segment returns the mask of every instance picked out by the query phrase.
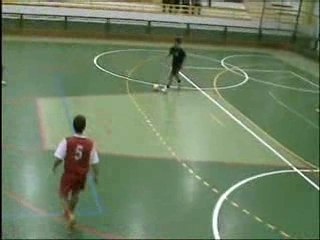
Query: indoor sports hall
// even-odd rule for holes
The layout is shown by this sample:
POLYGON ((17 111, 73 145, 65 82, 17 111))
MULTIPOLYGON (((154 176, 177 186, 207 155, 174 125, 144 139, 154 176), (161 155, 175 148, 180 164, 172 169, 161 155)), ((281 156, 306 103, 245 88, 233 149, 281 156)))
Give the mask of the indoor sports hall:
MULTIPOLYGON (((92 1, 3 1, 2 6, 3 33, 2 47, 2 238, 7 239, 276 239, 319 239, 319 49, 318 40, 300 29, 317 26, 318 22, 306 23, 300 19, 307 7, 300 1, 292 24, 274 26, 270 23, 272 6, 265 6, 265 22, 257 21, 257 32, 253 32, 253 27, 241 28, 230 24, 239 21, 254 21, 240 18, 239 12, 253 18, 245 1, 241 1, 246 10, 233 10, 238 3, 220 6, 202 6, 198 16, 198 6, 173 5, 155 1, 128 1, 127 5, 93 5, 92 1), (89 176, 76 211, 77 222, 72 232, 66 227, 58 192, 62 166, 53 174, 54 152, 61 140, 73 134, 72 121, 76 114, 83 114, 87 119, 86 135, 95 140, 100 160, 98 184, 89 176), (182 36, 182 46, 188 56, 179 74, 182 81, 180 89, 173 81, 173 86, 165 92, 157 88, 166 85, 172 61, 167 56, 176 36, 182 36), (207 22, 202 29, 193 29, 193 25, 182 21, 199 21, 205 19, 217 18, 223 24, 222 31, 207 22), (136 26, 139 15, 148 14, 149 19, 136 26), (223 7, 226 14, 232 12, 230 17, 219 17, 217 11, 223 7), (109 11, 107 22, 103 23, 99 14, 104 11, 109 11), (161 9, 156 14, 147 9, 153 4, 161 9), (272 35, 263 32, 265 27, 269 32, 271 24, 274 28, 272 35), (118 11, 125 16, 121 19, 111 14, 118 11), (153 14, 166 20, 153 19, 153 14), (118 6, 132 9, 112 9, 118 6), (97 11, 90 18, 89 11, 97 11), (210 13, 213 17, 201 16, 210 13)), ((319 7, 315 0, 314 9, 319 7)))

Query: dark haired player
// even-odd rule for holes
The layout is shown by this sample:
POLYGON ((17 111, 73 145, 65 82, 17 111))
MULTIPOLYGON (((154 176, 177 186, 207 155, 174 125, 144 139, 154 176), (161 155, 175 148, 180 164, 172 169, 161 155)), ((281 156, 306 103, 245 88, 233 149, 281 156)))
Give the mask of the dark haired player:
POLYGON ((183 64, 186 57, 186 53, 185 52, 182 48, 181 45, 182 41, 181 38, 177 38, 176 37, 174 46, 170 48, 168 56, 172 56, 172 62, 171 71, 169 76, 169 80, 166 86, 163 90, 164 92, 168 89, 169 89, 174 78, 177 80, 178 84, 178 88, 180 87, 180 83, 181 81, 179 77, 179 72, 181 69, 183 64))
POLYGON ((72 229, 75 223, 74 211, 79 199, 79 194, 84 188, 89 170, 91 164, 94 175, 94 180, 97 184, 98 168, 99 158, 93 142, 92 140, 84 136, 83 133, 86 127, 86 118, 81 115, 77 115, 73 121, 73 126, 75 133, 73 136, 63 139, 60 143, 54 154, 56 159, 52 169, 54 173, 56 169, 63 161, 64 165, 64 172, 61 178, 60 185, 60 189, 59 193, 64 207, 64 214, 67 219, 69 227, 72 229))

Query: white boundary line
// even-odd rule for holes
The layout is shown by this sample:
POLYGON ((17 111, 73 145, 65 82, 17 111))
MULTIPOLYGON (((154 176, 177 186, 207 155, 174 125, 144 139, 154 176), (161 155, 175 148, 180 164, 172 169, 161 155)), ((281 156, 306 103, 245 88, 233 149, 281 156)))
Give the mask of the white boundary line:
MULTIPOLYGON (((219 231, 219 213, 223 203, 232 192, 243 185, 249 182, 257 179, 263 177, 274 175, 276 174, 291 173, 295 172, 295 170, 277 170, 279 171, 274 171, 260 174, 247 178, 237 183, 231 187, 225 192, 221 195, 216 204, 213 211, 212 216, 212 227, 214 238, 214 239, 218 240, 222 239, 221 238, 219 231)), ((318 170, 301 170, 301 172, 318 172, 318 170)))
POLYGON ((319 91, 317 90, 311 90, 303 88, 290 87, 290 86, 283 85, 270 82, 265 82, 267 81, 257 79, 253 77, 250 77, 251 80, 257 82, 267 85, 270 85, 275 87, 282 88, 295 91, 302 92, 310 93, 315 94, 319 94, 319 91))
MULTIPOLYGON (((292 90, 297 91, 303 92, 314 93, 319 94, 319 90, 313 90, 309 89, 292 87, 284 85, 273 83, 271 82, 267 82, 263 80, 258 79, 250 76, 249 78, 254 81, 259 82, 263 84, 270 85, 276 87, 292 90)), ((227 58, 242 57, 259 56, 257 57, 273 58, 268 56, 262 55, 246 54, 240 55, 242 54, 238 54, 236 55, 232 55, 227 57, 227 58)), ((287 71, 285 72, 291 73, 296 76, 312 85, 319 87, 320 86, 316 85, 311 81, 307 79, 306 79, 299 75, 291 71, 287 71)), ((240 75, 238 72, 234 72, 235 74, 240 75)), ((230 65, 232 64, 227 63, 230 65)))
POLYGON ((312 85, 318 88, 320 88, 318 87, 320 86, 315 83, 311 81, 296 73, 292 71, 288 71, 297 77, 301 79, 306 82, 307 82, 312 85))
MULTIPOLYGON (((292 71, 284 70, 280 70, 264 69, 253 69, 243 68, 241 69, 247 72, 290 72, 292 71)), ((210 67, 194 66, 185 66, 182 68, 186 69, 203 70, 222 70, 225 68, 217 67, 210 67)))
POLYGON ((274 100, 275 101, 280 105, 287 109, 290 112, 294 114, 302 119, 307 123, 313 127, 317 129, 319 129, 319 127, 314 123, 295 110, 291 108, 284 103, 282 101, 275 97, 273 93, 269 91, 269 94, 274 100))
MULTIPOLYGON (((135 79, 122 75, 110 71, 105 69, 98 64, 98 60, 101 56, 121 52, 138 51, 161 52, 167 52, 164 50, 142 49, 136 48, 138 49, 126 49, 116 50, 104 52, 98 55, 94 58, 94 63, 96 67, 102 71, 114 76, 127 80, 128 80, 142 84, 152 86, 154 83, 149 82, 135 79)), ((226 89, 236 87, 238 87, 246 83, 249 79, 264 84, 286 89, 302 92, 313 93, 317 94, 320 92, 317 90, 312 90, 301 88, 297 88, 279 84, 268 82, 251 77, 250 76, 248 80, 246 78, 241 82, 237 84, 216 88, 219 89, 226 89)), ((218 60, 213 58, 201 55, 190 53, 188 55, 208 60, 212 62, 218 62, 222 62, 218 60)), ((271 56, 259 55, 234 55, 226 57, 228 58, 232 57, 245 56, 254 56, 265 57, 269 58, 271 56)), ((241 71, 239 67, 236 66, 229 63, 224 63, 226 68, 226 65, 226 64, 232 67, 237 68, 241 71)), ((242 76, 246 76, 238 72, 230 70, 230 68, 227 68, 230 71, 236 74, 242 76)), ((192 90, 194 90, 194 88, 186 87, 181 87, 181 89, 192 90)), ((213 90, 214 88, 210 87, 212 88, 201 88, 204 90, 213 90)), ((273 72, 275 71, 271 71, 269 72, 273 72)), ((292 71, 288 71, 286 72, 290 72, 292 71)), ((265 70, 268 71, 270 70, 265 70)))
MULTIPOLYGON (((137 52, 141 51, 148 52, 158 52, 163 53, 167 51, 163 50, 141 49, 123 49, 119 50, 116 50, 104 52, 98 55, 94 58, 94 63, 96 67, 102 71, 114 76, 117 77, 134 82, 151 86, 155 83, 135 79, 131 78, 132 77, 122 75, 111 71, 106 69, 99 65, 98 61, 100 57, 104 55, 108 55, 121 52, 137 52)), ((238 69, 238 70, 243 73, 239 75, 245 77, 240 83, 239 83, 222 87, 218 87, 217 89, 228 89, 238 87, 244 84, 249 80, 249 76, 240 68, 231 64, 227 63, 224 63, 234 68, 238 69)), ((212 58, 208 58, 205 56, 189 53, 191 54, 188 55, 204 59, 210 59, 210 61, 215 62, 220 62, 219 60, 212 58)), ((226 67, 226 65, 224 65, 225 68, 230 71, 238 75, 240 74, 238 72, 234 71, 230 68, 226 67)), ((196 89, 192 87, 181 87, 181 89, 194 90, 196 89)), ((211 87, 209 88, 201 88, 204 90, 212 90, 215 88, 211 87)))
POLYGON ((222 70, 225 68, 219 67, 209 67, 193 66, 185 66, 182 68, 186 69, 190 69, 201 70, 222 70))
MULTIPOLYGON (((208 98, 211 102, 215 104, 228 115, 236 122, 252 135, 260 142, 276 155, 283 161, 286 163, 300 175, 314 187, 319 191, 319 186, 317 185, 302 173, 290 162, 262 139, 258 136, 250 129, 233 115, 210 96, 202 89, 195 84, 186 76, 181 72, 180 71, 180 75, 186 79, 191 85, 197 89, 208 98)), ((104 52, 98 55, 94 58, 94 62, 95 66, 99 68, 99 69, 112 75, 118 77, 123 78, 130 81, 142 83, 148 85, 152 85, 153 83, 146 82, 129 78, 106 70, 100 66, 99 66, 97 62, 100 57, 107 54, 115 53, 120 52, 137 51, 164 52, 164 50, 141 49, 125 49, 121 50, 116 50, 112 51, 104 52)), ((225 68, 234 73, 240 74, 238 72, 234 71, 226 66, 224 63, 221 63, 225 68)), ((203 59, 209 59, 212 61, 218 61, 208 57, 202 56, 203 59)), ((227 58, 238 56, 239 55, 233 55, 225 58, 224 60, 227 58)), ((239 67, 233 66, 233 67, 237 68, 241 71, 239 67)), ((195 54, 189 54, 191 55, 198 56, 195 54)), ((245 56, 251 56, 249 55, 242 55, 245 56)), ((246 76, 248 76, 247 73, 246 76)))
POLYGON ((199 87, 191 80, 184 74, 180 71, 180 75, 186 79, 189 83, 197 89, 206 97, 223 111, 237 123, 255 138, 272 152, 288 165, 315 188, 319 191, 319 186, 316 184, 306 176, 289 161, 272 147, 261 138, 248 127, 238 119, 226 109, 215 100, 209 95, 199 87))

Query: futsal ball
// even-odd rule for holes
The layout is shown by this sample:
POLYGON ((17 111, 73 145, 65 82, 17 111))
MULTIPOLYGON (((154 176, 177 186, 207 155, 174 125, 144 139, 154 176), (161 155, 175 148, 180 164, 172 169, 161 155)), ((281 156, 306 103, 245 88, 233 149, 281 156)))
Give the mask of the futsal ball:
POLYGON ((153 89, 154 91, 158 91, 160 88, 159 84, 153 84, 153 89))

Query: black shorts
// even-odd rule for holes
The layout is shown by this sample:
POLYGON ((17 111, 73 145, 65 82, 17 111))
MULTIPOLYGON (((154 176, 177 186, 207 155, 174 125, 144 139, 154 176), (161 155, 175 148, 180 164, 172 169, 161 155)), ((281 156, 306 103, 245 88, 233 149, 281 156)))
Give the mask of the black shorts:
POLYGON ((171 74, 173 75, 177 75, 181 69, 182 66, 180 65, 172 65, 171 74))

